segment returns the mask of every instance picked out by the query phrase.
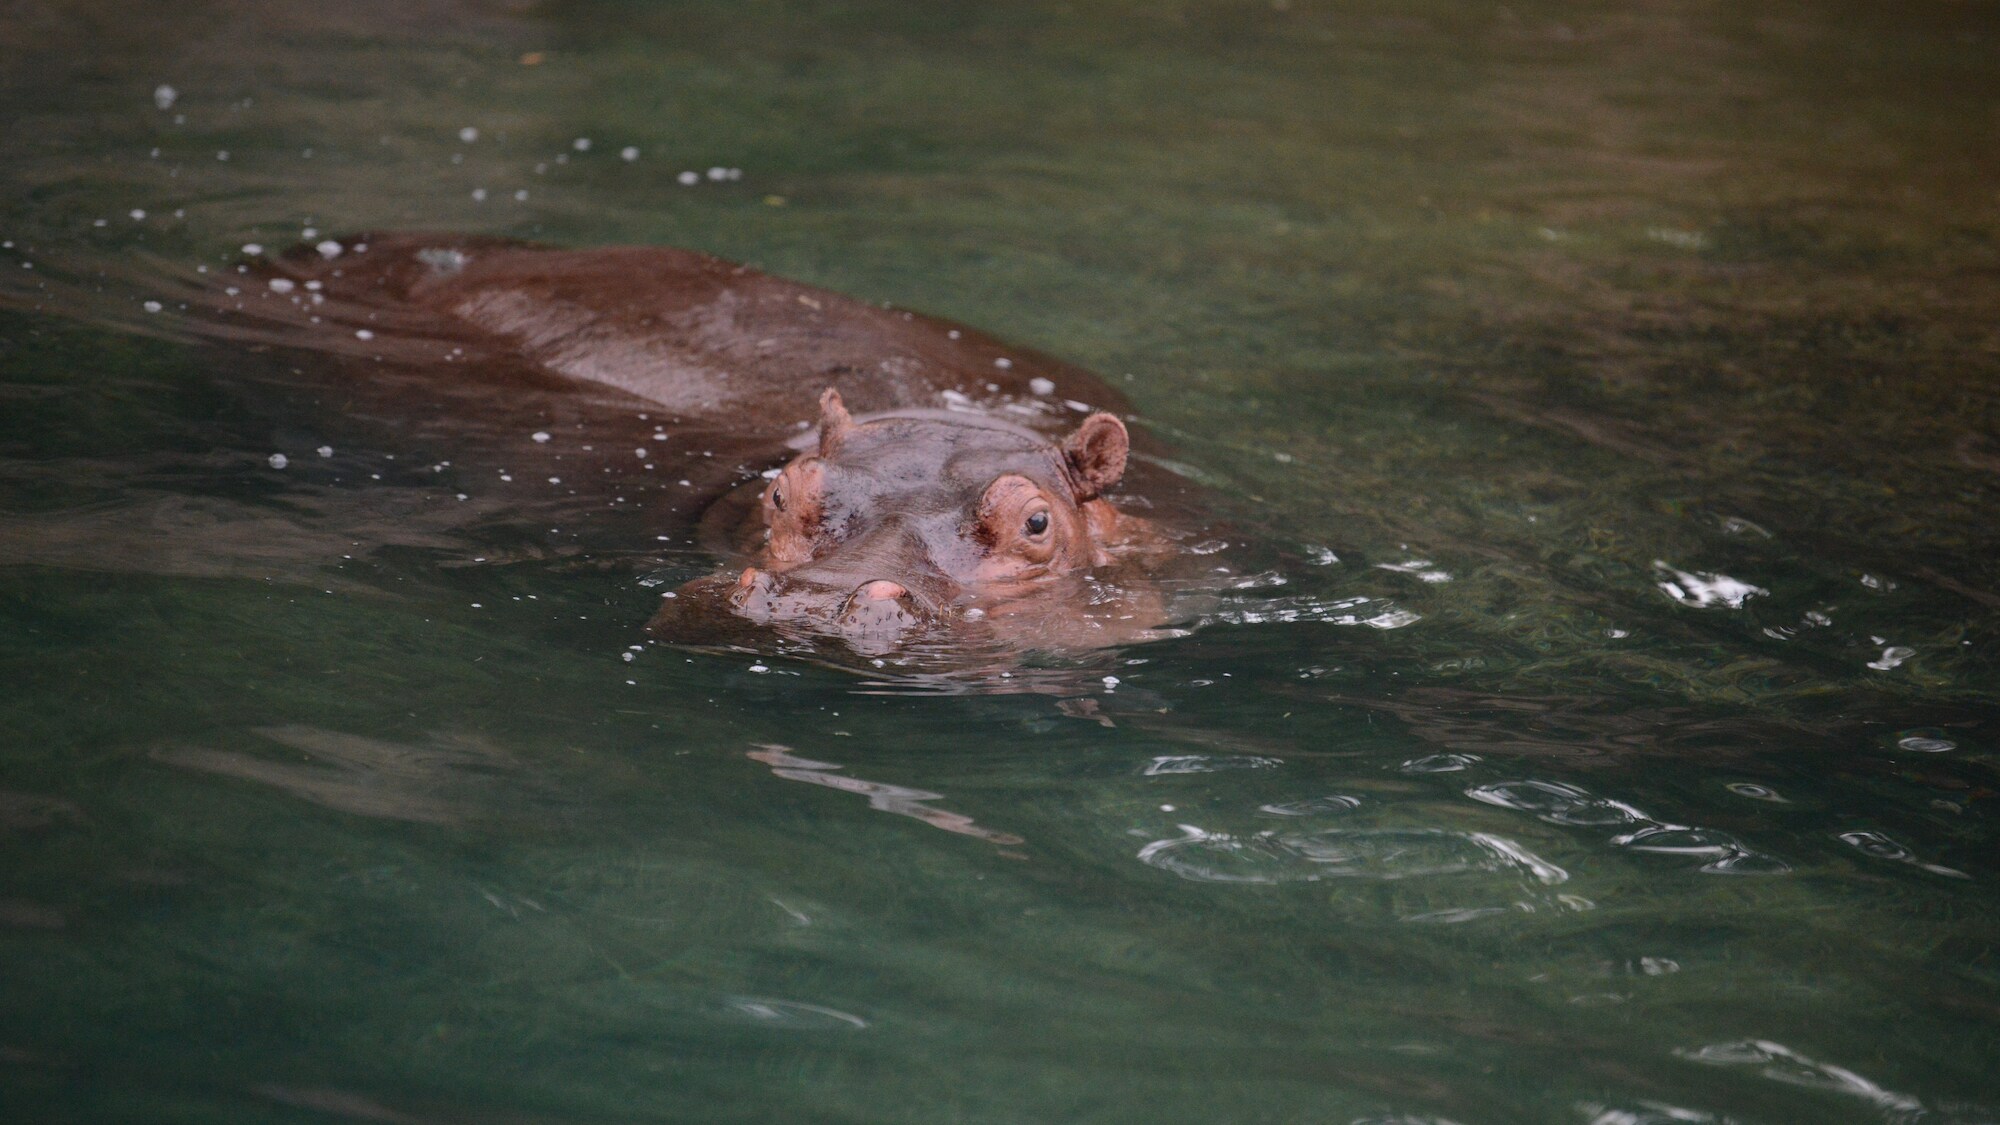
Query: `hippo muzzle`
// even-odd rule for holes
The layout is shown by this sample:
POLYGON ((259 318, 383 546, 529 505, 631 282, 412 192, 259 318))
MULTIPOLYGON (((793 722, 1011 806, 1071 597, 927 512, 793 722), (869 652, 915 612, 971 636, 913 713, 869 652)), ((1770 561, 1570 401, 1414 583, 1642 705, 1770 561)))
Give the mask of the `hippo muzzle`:
POLYGON ((856 583, 820 576, 789 574, 777 576, 753 566, 745 568, 726 597, 732 612, 754 624, 787 626, 836 637, 864 655, 879 655, 896 649, 913 633, 939 625, 950 602, 942 596, 942 576, 927 576, 928 581, 907 583, 889 578, 869 578, 856 583), (916 591, 930 587, 933 592, 926 596, 916 591))

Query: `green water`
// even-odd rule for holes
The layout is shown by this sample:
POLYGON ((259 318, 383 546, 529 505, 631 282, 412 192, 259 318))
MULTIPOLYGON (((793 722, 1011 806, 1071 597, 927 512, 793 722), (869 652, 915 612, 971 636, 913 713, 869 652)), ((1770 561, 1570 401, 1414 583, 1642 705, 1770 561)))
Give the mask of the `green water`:
POLYGON ((2000 5, 1840 3, 470 4, 410 3, 20 4, 0 14, 0 1113, 17 1121, 1942 1122, 2000 1119, 2000 901, 1993 815, 2000 777, 2000 5), (295 357, 193 341, 176 297, 189 273, 306 230, 402 227, 701 248, 822 286, 955 318, 1103 372, 1281 585, 1247 592, 1192 635, 1112 652, 1059 692, 941 695, 814 665, 645 644, 654 572, 705 567, 604 526, 565 531, 453 468, 452 418, 355 417, 284 378, 295 357))

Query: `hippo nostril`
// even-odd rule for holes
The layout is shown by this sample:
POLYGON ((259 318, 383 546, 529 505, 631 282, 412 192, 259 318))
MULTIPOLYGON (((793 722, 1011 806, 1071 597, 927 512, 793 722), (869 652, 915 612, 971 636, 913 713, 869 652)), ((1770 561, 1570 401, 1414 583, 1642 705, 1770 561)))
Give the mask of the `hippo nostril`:
POLYGON ((856 598, 865 601, 891 601, 907 597, 909 593, 905 587, 895 582, 887 580, 874 580, 864 584, 856 590, 856 598))
POLYGON ((746 567, 728 594, 728 601, 739 610, 743 610, 770 595, 771 580, 766 573, 754 567, 746 567))

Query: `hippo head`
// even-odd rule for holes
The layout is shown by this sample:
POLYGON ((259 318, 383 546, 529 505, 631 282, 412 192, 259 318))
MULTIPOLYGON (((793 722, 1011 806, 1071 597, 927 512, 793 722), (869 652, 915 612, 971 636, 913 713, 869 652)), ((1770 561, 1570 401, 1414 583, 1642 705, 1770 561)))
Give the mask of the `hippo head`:
POLYGON ((735 617, 794 636, 835 637, 866 656, 892 653, 923 637, 993 631, 1000 622, 1014 622, 1014 633, 1042 633, 1081 610, 1085 575, 1110 564, 1136 524, 1099 497, 1123 475, 1130 445, 1126 426, 1110 413, 1091 414, 1060 444, 1026 429, 980 414, 943 411, 903 411, 854 419, 834 389, 822 394, 817 441, 770 478, 737 539, 751 555, 740 573, 694 582, 677 593, 682 604, 720 596, 735 617))

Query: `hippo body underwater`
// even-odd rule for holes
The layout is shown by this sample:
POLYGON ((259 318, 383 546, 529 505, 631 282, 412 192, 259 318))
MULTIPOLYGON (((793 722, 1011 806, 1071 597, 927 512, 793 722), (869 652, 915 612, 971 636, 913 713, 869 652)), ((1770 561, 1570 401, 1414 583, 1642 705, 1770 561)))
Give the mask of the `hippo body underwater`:
MULTIPOLYGON (((699 528, 699 542, 725 565, 667 595, 649 630, 675 643, 718 644, 763 631, 808 648, 830 639, 862 655, 919 654, 952 661, 1100 647, 1153 636, 1171 620, 1169 591, 1184 583, 1191 527, 1171 515, 1189 485, 1132 452, 1120 395, 1087 372, 939 319, 862 302, 695 252, 665 248, 555 249, 506 240, 381 232, 304 246, 245 267, 252 280, 233 307, 249 319, 304 324, 348 353, 445 380, 480 397, 469 410, 507 418, 511 383, 554 380, 621 419, 650 418, 655 444, 599 470, 653 483, 648 518, 665 530, 699 528)), ((528 420, 498 423, 524 433, 528 420)))

